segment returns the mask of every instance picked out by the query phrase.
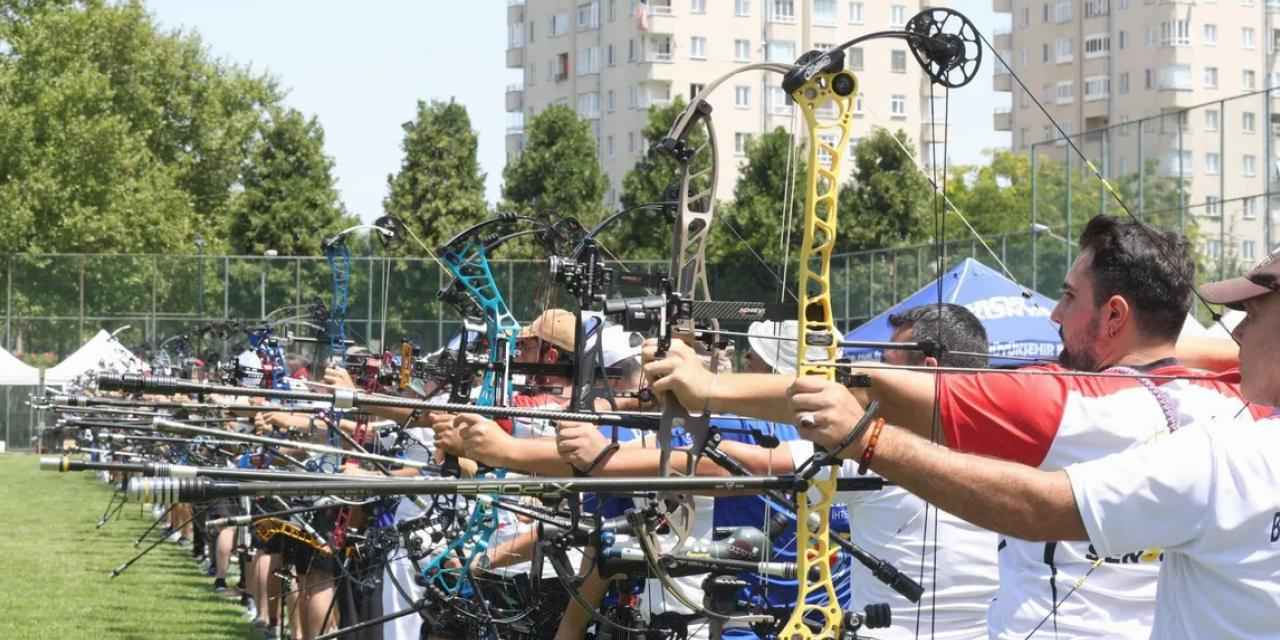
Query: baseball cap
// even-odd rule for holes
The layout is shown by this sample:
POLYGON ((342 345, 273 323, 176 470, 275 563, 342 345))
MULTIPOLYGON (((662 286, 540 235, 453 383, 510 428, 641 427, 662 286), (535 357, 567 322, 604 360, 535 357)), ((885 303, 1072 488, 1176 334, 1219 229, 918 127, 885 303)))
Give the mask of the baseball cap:
POLYGON ((610 367, 625 359, 638 356, 643 339, 637 333, 625 331, 623 327, 618 325, 613 325, 605 328, 602 335, 602 354, 604 366, 610 367))
MULTIPOLYGON (((573 351, 575 341, 575 323, 578 315, 565 309, 548 309, 538 316, 534 321, 523 327, 519 335, 520 338, 538 337, 565 351, 573 351)), ((584 327, 587 331, 592 331, 602 320, 599 313, 587 312, 584 327)))
MULTIPOLYGON (((748 329, 748 341, 752 351, 777 373, 796 373, 796 358, 798 347, 798 322, 792 319, 780 322, 760 321, 751 323, 748 329)), ((818 347, 807 347, 807 361, 823 361, 827 356, 825 349, 818 347)))
POLYGON ((1245 301, 1273 292, 1280 292, 1280 249, 1278 249, 1243 276, 1203 285, 1199 288, 1200 294, 1210 303, 1221 304, 1234 309, 1242 310, 1245 301))

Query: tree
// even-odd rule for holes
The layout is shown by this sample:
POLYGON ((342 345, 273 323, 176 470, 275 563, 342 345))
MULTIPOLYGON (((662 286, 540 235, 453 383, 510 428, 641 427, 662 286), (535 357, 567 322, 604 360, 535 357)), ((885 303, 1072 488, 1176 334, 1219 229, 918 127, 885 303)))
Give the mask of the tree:
POLYGON ((852 157, 851 173, 839 196, 840 215, 837 242, 840 251, 856 251, 885 248, 903 243, 925 241, 933 232, 931 185, 916 165, 907 134, 901 130, 893 134, 881 128, 877 128, 858 144, 852 157))
MULTIPOLYGON (((757 261, 750 255, 753 249, 773 268, 781 267, 785 252, 780 241, 784 234, 786 192, 791 194, 793 231, 799 230, 803 215, 806 166, 801 148, 793 148, 793 135, 780 127, 748 142, 745 163, 740 166, 732 204, 721 207, 711 250, 718 260, 728 261, 743 260, 757 261), (788 170, 792 173, 791 187, 787 187, 788 170)), ((802 239, 792 232, 790 251, 792 258, 802 239)))
POLYGON ((581 119, 568 106, 552 105, 527 122, 525 147, 518 158, 507 164, 504 170, 503 198, 509 210, 539 217, 575 217, 584 227, 589 227, 599 220, 603 211, 602 202, 608 182, 599 164, 596 138, 587 122, 581 119))
MULTIPOLYGON (((384 210, 402 221, 433 250, 457 232, 487 216, 487 206, 484 193, 485 174, 481 172, 477 158, 478 137, 472 127, 465 107, 452 101, 418 102, 416 117, 402 125, 405 135, 401 146, 404 154, 400 169, 396 174, 388 176, 389 195, 383 201, 384 210)), ((417 256, 422 250, 411 241, 399 244, 401 250, 417 256)))
POLYGON ((228 240, 232 251, 244 255, 261 255, 268 250, 275 250, 281 255, 316 255, 323 252, 322 243, 325 238, 355 223, 339 201, 332 172, 333 161, 323 153, 324 131, 315 118, 308 120, 297 110, 275 108, 261 126, 260 136, 254 141, 243 175, 243 189, 233 201, 228 240))

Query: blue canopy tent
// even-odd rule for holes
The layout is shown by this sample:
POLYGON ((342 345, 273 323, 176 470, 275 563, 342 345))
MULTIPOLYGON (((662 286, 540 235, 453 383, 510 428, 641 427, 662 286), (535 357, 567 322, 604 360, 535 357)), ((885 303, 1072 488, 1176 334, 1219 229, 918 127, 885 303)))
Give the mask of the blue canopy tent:
MULTIPOLYGON (((1028 362, 998 357, 1009 356, 1055 359, 1062 346, 1056 326, 1048 320, 1056 302, 1034 292, 1027 292, 1029 297, 1023 295, 1025 289, 996 271, 969 257, 936 280, 845 335, 845 341, 890 341, 892 333, 888 320, 889 314, 900 313, 920 305, 939 302, 938 286, 941 282, 941 301, 961 305, 973 312, 983 323, 988 335, 992 366, 1019 366, 1028 362)), ((849 348, 844 350, 845 357, 855 360, 879 360, 882 350, 849 348)))

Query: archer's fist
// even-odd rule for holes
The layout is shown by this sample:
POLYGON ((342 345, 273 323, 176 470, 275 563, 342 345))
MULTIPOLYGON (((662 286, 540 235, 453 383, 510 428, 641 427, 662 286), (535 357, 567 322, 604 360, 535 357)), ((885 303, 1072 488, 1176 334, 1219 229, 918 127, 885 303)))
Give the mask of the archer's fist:
MULTIPOLYGON (((864 410, 844 385, 815 376, 798 376, 786 391, 791 410, 795 415, 795 422, 802 437, 828 449, 838 446, 864 415, 864 410), (801 424, 810 420, 813 425, 806 427, 801 424)), ((857 442, 851 446, 852 451, 847 451, 845 457, 861 453, 863 443, 857 442)))
POLYGON ((495 422, 476 414, 458 414, 454 423, 461 436, 465 456, 488 466, 498 468, 507 466, 506 461, 515 439, 495 422))
POLYGON ((586 471, 608 445, 609 441, 596 425, 585 423, 560 421, 556 435, 557 453, 571 466, 580 471, 586 471))
POLYGON ((323 381, 325 384, 340 388, 351 389, 355 389, 356 387, 347 370, 343 368, 335 367, 330 367, 325 370, 323 381))
POLYGON ((669 392, 674 394, 680 403, 690 412, 701 412, 706 406, 713 387, 714 375, 704 367, 701 360, 692 348, 680 341, 674 341, 661 359, 657 357, 658 344, 656 339, 649 339, 643 344, 642 353, 644 363, 643 370, 646 377, 652 381, 652 389, 657 394, 669 392))

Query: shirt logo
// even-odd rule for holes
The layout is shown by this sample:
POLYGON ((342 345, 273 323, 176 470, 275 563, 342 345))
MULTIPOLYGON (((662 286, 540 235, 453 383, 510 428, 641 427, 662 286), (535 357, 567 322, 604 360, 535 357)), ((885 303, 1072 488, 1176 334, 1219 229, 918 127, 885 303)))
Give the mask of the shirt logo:
POLYGON ((1280 541, 1280 512, 1276 512, 1273 516, 1273 521, 1270 536, 1270 542, 1273 543, 1280 541))

